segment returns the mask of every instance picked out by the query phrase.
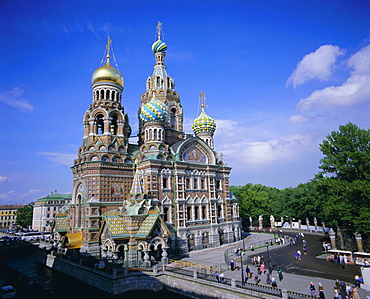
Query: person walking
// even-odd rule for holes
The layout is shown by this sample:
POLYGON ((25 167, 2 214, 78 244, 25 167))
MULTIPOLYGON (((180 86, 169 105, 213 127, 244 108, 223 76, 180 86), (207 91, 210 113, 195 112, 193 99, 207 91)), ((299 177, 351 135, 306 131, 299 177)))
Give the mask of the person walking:
POLYGON ((335 286, 334 288, 334 292, 333 290, 334 298, 335 299, 339 299, 339 292, 337 288, 335 286))
POLYGON ((276 280, 274 276, 272 276, 271 280, 271 284, 273 288, 277 288, 277 284, 276 280))
POLYGON ((251 279, 251 272, 249 266, 247 266, 245 270, 246 274, 246 280, 247 282, 250 277, 251 279))
POLYGON ((217 271, 214 273, 214 277, 216 278, 217 282, 220 282, 219 275, 217 271))
POLYGON ((355 286, 352 290, 351 298, 354 299, 360 299, 360 297, 357 291, 357 289, 355 286))
POLYGON ((321 283, 319 283, 319 288, 318 286, 319 294, 319 298, 321 299, 325 299, 324 289, 321 283))
POLYGON ((314 283, 311 281, 310 284, 310 290, 311 296, 317 297, 316 296, 316 291, 314 283))
POLYGON ((265 266, 264 262, 262 262, 260 267, 262 275, 266 274, 265 273, 265 266))
POLYGON ((267 273, 266 276, 266 284, 271 284, 271 279, 270 274, 267 273))
POLYGON ((279 279, 280 282, 281 280, 282 282, 283 278, 282 270, 280 266, 278 266, 278 271, 277 271, 279 279))

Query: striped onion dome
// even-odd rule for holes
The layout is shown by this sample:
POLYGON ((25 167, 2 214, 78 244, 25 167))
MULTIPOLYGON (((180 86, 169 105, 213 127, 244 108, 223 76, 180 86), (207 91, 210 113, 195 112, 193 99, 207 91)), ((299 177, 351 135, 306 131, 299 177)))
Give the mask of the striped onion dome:
POLYGON ((153 43, 152 46, 152 50, 154 53, 161 52, 166 52, 167 48, 167 45, 162 41, 158 39, 158 40, 153 43))

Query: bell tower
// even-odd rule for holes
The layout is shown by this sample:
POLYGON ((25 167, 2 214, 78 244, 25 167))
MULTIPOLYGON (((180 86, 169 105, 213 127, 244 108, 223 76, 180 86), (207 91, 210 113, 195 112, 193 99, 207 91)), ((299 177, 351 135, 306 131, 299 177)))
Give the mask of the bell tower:
POLYGON ((111 66, 112 42, 109 36, 101 66, 94 71, 91 78, 92 88, 92 102, 83 117, 84 134, 82 144, 78 150, 78 156, 72 167, 73 177, 73 185, 72 204, 68 214, 71 219, 70 233, 80 233, 82 240, 81 249, 90 252, 99 251, 98 233, 102 214, 121 205, 125 197, 129 194, 133 179, 133 159, 130 153, 128 141, 131 133, 128 117, 122 105, 122 94, 124 87, 124 81, 121 73, 118 69, 111 66))
POLYGON ((155 59, 155 63, 152 75, 147 78, 146 83, 146 92, 141 97, 141 105, 138 112, 139 120, 139 144, 144 143, 145 136, 144 127, 144 122, 140 117, 140 113, 143 105, 147 104, 149 102, 155 97, 158 101, 166 106, 167 112, 167 118, 164 124, 164 141, 170 145, 178 141, 183 140, 184 136, 183 127, 183 114, 182 107, 178 93, 174 90, 175 84, 174 79, 170 77, 166 70, 166 66, 164 62, 167 46, 161 39, 163 35, 162 24, 160 21, 156 27, 157 33, 157 41, 153 42, 152 49, 155 59))

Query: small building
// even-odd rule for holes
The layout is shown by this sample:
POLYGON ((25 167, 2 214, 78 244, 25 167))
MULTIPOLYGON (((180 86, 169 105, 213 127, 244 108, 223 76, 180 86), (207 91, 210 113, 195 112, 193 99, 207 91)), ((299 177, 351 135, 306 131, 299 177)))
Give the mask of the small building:
POLYGON ((47 196, 36 200, 33 208, 32 230, 43 232, 44 231, 50 231, 51 227, 53 221, 55 216, 63 206, 70 203, 73 194, 58 194, 56 190, 47 196))
POLYGON ((16 217, 17 217, 16 213, 19 208, 23 207, 23 205, 1 205, 0 208, 0 228, 5 229, 7 229, 13 226, 16 222, 16 217))

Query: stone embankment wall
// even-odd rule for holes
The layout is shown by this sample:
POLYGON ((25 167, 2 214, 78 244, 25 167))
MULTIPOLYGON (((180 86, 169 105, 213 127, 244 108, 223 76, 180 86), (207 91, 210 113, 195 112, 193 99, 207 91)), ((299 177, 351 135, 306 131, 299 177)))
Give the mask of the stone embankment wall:
POLYGON ((129 291, 142 290, 159 291, 164 288, 170 291, 192 298, 220 298, 225 299, 260 298, 272 299, 282 297, 273 296, 235 287, 235 285, 230 285, 215 283, 197 278, 196 271, 193 277, 167 271, 158 271, 155 267, 153 272, 143 273, 145 272, 130 273, 123 275, 116 276, 115 274, 111 275, 103 273, 82 265, 77 265, 73 264, 68 261, 56 258, 54 255, 47 255, 44 261, 47 266, 55 270, 71 276, 115 296, 129 291))

